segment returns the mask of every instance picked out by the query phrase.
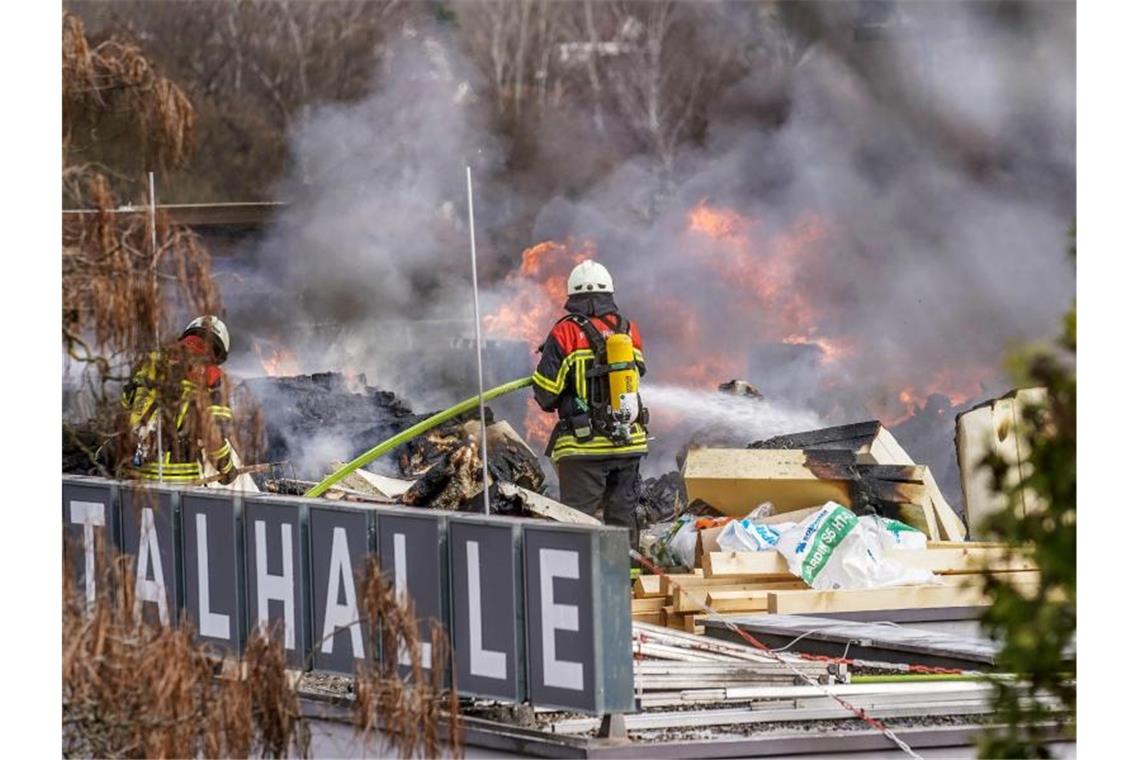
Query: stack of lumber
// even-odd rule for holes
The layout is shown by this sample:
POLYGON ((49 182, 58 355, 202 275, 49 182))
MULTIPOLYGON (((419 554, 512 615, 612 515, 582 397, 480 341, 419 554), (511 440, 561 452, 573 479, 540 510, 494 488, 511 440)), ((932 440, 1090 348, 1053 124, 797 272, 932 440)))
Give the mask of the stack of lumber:
POLYGON ((684 469, 684 479, 689 500, 700 499, 726 515, 740 517, 764 502, 771 502, 777 515, 819 506, 830 499, 860 513, 870 508, 886 516, 900 519, 924 531, 931 540, 963 541, 967 529, 943 495, 929 469, 916 463, 881 422, 873 420, 775 437, 750 444, 747 449, 694 449, 688 453, 684 469))
POLYGON ((985 607, 990 603, 984 589, 984 569, 1003 573, 1008 581, 1030 593, 1039 586, 1039 573, 1031 559, 998 543, 968 542, 930 542, 927 549, 898 549, 886 551, 883 556, 908 568, 933 571, 939 582, 934 584, 850 590, 813 590, 790 572, 786 560, 778 552, 712 552, 702 555, 702 568, 687 574, 641 576, 633 586, 633 615, 635 621, 653 623, 693 633, 703 633, 703 620, 709 615, 706 606, 719 613, 817 614, 868 611, 985 607))
POLYGON ((830 500, 843 505, 860 514, 870 509, 903 521, 925 532, 931 540, 963 541, 965 537, 965 526, 944 497, 928 468, 914 463, 899 448, 892 462, 867 463, 870 455, 843 449, 736 449, 707 448, 689 450, 683 472, 688 499, 703 501, 725 515, 743 517, 765 501, 772 505, 775 518, 789 519, 789 513, 817 508, 830 500))

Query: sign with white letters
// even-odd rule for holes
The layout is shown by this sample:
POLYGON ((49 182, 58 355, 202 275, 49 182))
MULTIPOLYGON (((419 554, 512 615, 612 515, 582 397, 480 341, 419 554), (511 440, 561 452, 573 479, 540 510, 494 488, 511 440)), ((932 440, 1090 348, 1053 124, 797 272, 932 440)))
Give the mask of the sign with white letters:
POLYGON ((371 511, 363 508, 341 508, 312 506, 309 510, 310 561, 313 581, 311 585, 313 620, 313 668, 335 672, 354 673, 357 664, 365 661, 372 646, 358 603, 357 585, 360 572, 369 556, 371 511))
POLYGON ((99 590, 99 584, 103 582, 116 525, 114 521, 117 512, 113 511, 113 494, 111 481, 93 478, 77 477, 64 480, 62 497, 63 501, 64 550, 68 563, 72 568, 78 591, 83 594, 87 604, 94 604, 99 590))
POLYGON ((307 644, 305 618, 308 609, 302 587, 302 562, 301 509, 287 500, 262 497, 243 500, 246 558, 248 629, 273 633, 283 644, 288 661, 298 667, 306 667, 307 644))
POLYGON ((459 694, 600 714, 634 709, 628 546, 625 529, 552 523, 544 520, 435 511, 385 504, 338 504, 318 499, 233 493, 219 489, 152 486, 64 475, 62 511, 66 559, 79 601, 96 601, 113 547, 135 558, 131 582, 138 615, 147 621, 188 624, 198 639, 220 654, 240 655, 259 626, 275 633, 293 667, 353 675, 358 667, 383 651, 361 618, 360 570, 375 556, 398 597, 413 604, 423 638, 418 652, 398 651, 399 665, 409 667, 415 656, 428 669, 433 663, 432 628, 437 622, 446 634, 451 657, 444 682, 454 673, 459 694))
MULTIPOLYGON (((430 513, 421 516, 404 511, 382 510, 377 515, 377 532, 381 569, 393 585, 396 597, 411 602, 418 621, 421 640, 419 656, 422 668, 430 669, 432 664, 431 623, 433 619, 446 624, 445 589, 443 576, 445 553, 443 519, 430 513)), ((400 665, 410 665, 412 653, 399 651, 400 665)))
POLYGON ((522 528, 526 594, 525 602, 529 697, 534 704, 595 712, 624 711, 633 709, 631 635, 628 540, 619 530, 543 524, 530 521, 522 528))
POLYGON ((523 696, 521 653, 523 648, 522 589, 518 544, 521 538, 517 524, 505 520, 480 522, 452 519, 448 524, 451 567, 452 618, 451 633, 454 644, 453 656, 459 689, 464 693, 520 702, 523 696))
POLYGON ((162 488, 132 488, 128 486, 122 490, 122 550, 134 558, 133 576, 127 579, 133 585, 134 615, 150 622, 157 622, 166 625, 177 623, 178 602, 176 597, 177 583, 175 568, 175 518, 172 491, 162 488))
POLYGON ((182 562, 185 596, 183 613, 192 626, 198 640, 215 646, 221 652, 236 654, 240 651, 242 638, 246 630, 243 626, 240 602, 242 596, 241 565, 238 554, 239 520, 232 495, 210 495, 210 491, 198 489, 184 491, 181 496, 182 562))

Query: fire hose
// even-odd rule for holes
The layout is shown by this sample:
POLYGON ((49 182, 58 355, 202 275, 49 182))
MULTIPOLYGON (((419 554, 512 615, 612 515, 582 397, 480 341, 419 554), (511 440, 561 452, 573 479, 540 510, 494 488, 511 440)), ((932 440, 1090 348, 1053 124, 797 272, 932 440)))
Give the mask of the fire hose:
MULTIPOLYGON (((476 395, 431 416, 378 444, 341 467, 326 477, 305 493, 305 497, 319 497, 331 487, 356 470, 404 443, 455 417, 478 407, 480 402, 480 397, 476 395)), ((533 382, 532 376, 526 376, 483 392, 483 401, 487 402, 504 395, 530 386, 533 382)))

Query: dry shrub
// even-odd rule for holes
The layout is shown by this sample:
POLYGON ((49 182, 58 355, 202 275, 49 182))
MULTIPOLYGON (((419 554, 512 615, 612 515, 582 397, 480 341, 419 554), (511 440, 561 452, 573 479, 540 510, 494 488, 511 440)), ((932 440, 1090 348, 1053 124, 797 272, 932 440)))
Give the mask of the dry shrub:
MULTIPOLYGON (((151 63, 136 46, 112 38, 91 48, 87 40, 82 22, 74 14, 64 13, 62 55, 63 111, 63 137, 65 153, 83 139, 96 143, 112 138, 121 138, 138 149, 137 154, 147 168, 171 170, 184 166, 194 154, 197 116, 189 99, 179 87, 157 73, 151 63)), ((86 153, 93 147, 86 144, 79 152, 86 153)))
MULTIPOLYGON (((65 200, 89 213, 68 215, 63 224, 62 273, 62 341, 67 357, 83 366, 84 391, 95 407, 84 411, 80 425, 64 424, 64 449, 69 471, 121 474, 134 451, 128 437, 128 413, 118 405, 117 388, 150 352, 169 345, 182 321, 200 314, 225 314, 219 292, 213 280, 210 255, 190 229, 172 224, 164 211, 155 213, 153 238, 148 212, 120 212, 110 173, 91 162, 70 164, 64 171, 65 200)), ((77 16, 63 14, 64 149, 69 158, 86 154, 73 143, 81 134, 94 145, 111 144, 127 154, 148 157, 146 167, 181 167, 192 153, 195 116, 191 104, 179 88, 157 74, 138 48, 113 39, 91 46, 77 16), (114 127, 129 126, 121 135, 114 127)), ((262 427, 257 407, 249 399, 227 432, 246 465, 261 455, 262 427)), ((162 387, 160 397, 164 409, 178 409, 181 399, 180 376, 162 387)), ((195 404, 199 431, 213 431, 205 413, 209 400, 195 404)), ((220 447, 214 431, 200 437, 207 451, 220 447)), ((174 439, 173 412, 167 428, 166 443, 174 439)))
POLYGON ((261 637, 252 639, 243 660, 244 677, 217 680, 218 661, 196 642, 188 625, 165 627, 134 617, 133 558, 119 555, 104 571, 95 603, 89 606, 81 590, 76 589, 69 567, 64 568, 63 643, 63 755, 70 757, 248 757, 255 753, 280 757, 291 751, 301 755, 308 754, 308 734, 301 719, 298 700, 287 674, 285 656, 280 644, 261 637))
MULTIPOLYGON (((196 643, 188 623, 167 628, 135 614, 134 557, 119 554, 110 562, 97 562, 98 592, 94 603, 88 606, 83 589, 77 589, 70 561, 82 557, 82 547, 68 546, 64 570, 63 651, 63 754, 68 757, 230 757, 308 755, 310 737, 280 638, 271 631, 252 636, 241 662, 220 677, 220 663, 206 645, 196 643)), ((401 603, 373 557, 359 574, 361 609, 370 641, 382 641, 382 658, 359 668, 355 680, 355 725, 366 741, 379 732, 400 756, 438 757, 445 748, 454 758, 461 755, 458 699, 454 690, 443 688, 451 657, 445 630, 435 623, 431 631, 433 658, 430 670, 414 655, 409 666, 398 665, 399 651, 419 653, 421 638, 413 607, 401 603)), ((136 508, 148 502, 145 488, 132 491, 136 508)), ((97 547, 96 557, 107 556, 97 547)))
POLYGON ((438 727, 445 717, 449 719, 447 740, 452 756, 461 755, 458 699, 454 689, 444 689, 444 674, 448 672, 451 661, 447 635, 442 627, 433 623, 431 632, 432 662, 430 670, 423 668, 419 657, 421 637, 413 605, 401 603, 375 557, 370 557, 360 574, 358 582, 359 602, 370 640, 381 642, 381 659, 358 667, 356 678, 355 722, 358 730, 367 737, 377 730, 383 730, 399 756, 439 757, 441 748, 438 727), (400 652, 409 653, 410 666, 399 666, 400 652))

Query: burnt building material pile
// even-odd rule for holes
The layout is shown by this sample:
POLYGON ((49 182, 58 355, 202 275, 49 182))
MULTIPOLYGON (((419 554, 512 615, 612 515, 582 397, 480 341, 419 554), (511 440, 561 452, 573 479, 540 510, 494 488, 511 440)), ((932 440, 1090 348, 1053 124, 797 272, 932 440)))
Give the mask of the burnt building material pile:
MULTIPOLYGON (((452 421, 404 445, 398 456, 401 475, 417 480, 401 497, 404 504, 440 509, 482 510, 483 473, 480 452, 481 428, 476 414, 474 419, 452 421)), ((487 408, 488 473, 491 479, 491 508, 493 512, 503 514, 521 514, 522 510, 516 499, 505 496, 495 486, 499 483, 510 483, 537 493, 545 491, 545 478, 538 457, 506 421, 491 422, 493 415, 487 408)))
POLYGON ((688 503, 683 479, 679 471, 673 471, 654 478, 644 479, 639 485, 639 500, 637 509, 638 523, 642 526, 672 519, 684 509, 688 503))
POLYGON ((290 461, 295 469, 296 477, 308 480, 319 480, 324 474, 324 467, 332 456, 314 460, 313 451, 327 447, 324 441, 335 440, 339 450, 333 456, 347 456, 367 449, 424 418, 414 413, 408 404, 393 393, 368 386, 363 375, 350 378, 340 373, 320 373, 291 377, 265 377, 246 380, 243 385, 261 407, 265 431, 265 461, 290 461))
MULTIPOLYGON (((264 483, 267 490, 280 493, 304 493, 343 461, 369 449, 431 415, 414 413, 409 405, 396 395, 367 385, 362 375, 351 378, 339 373, 324 373, 307 376, 256 378, 245 382, 245 389, 260 404, 265 422, 266 458, 290 463, 290 467, 264 483)), ((372 465, 373 472, 387 472, 405 481, 399 493, 390 493, 372 483, 350 477, 330 491, 329 498, 394 502, 433 509, 482 510, 483 481, 478 411, 443 424, 406 443, 372 465)), ((488 424, 489 472, 492 484, 492 510, 498 513, 522 514, 517 499, 500 494, 494 486, 498 482, 511 483, 541 494, 545 489, 544 477, 538 457, 504 420, 488 424)), ((494 414, 487 408, 487 419, 493 422, 494 414)))

